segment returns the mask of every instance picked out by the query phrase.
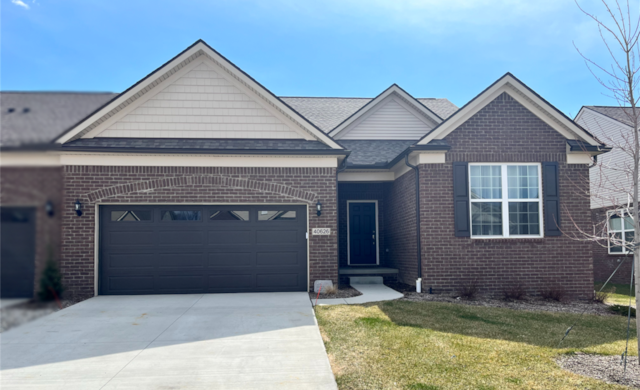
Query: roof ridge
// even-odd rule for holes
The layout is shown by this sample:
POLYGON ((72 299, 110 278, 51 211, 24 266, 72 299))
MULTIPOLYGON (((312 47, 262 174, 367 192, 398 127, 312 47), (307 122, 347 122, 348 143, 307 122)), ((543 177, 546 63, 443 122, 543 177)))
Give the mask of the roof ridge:
MULTIPOLYGON (((326 97, 320 96, 277 96, 280 98, 298 98, 319 99, 374 99, 374 97, 340 97, 330 96, 326 97)), ((419 99, 440 100, 449 100, 446 98, 445 98, 423 97, 415 98, 415 99, 419 99)))

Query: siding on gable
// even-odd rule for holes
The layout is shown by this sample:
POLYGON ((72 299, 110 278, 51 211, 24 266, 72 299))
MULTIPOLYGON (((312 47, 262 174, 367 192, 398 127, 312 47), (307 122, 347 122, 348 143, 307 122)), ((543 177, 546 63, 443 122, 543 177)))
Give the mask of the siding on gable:
POLYGON ((365 139, 370 140, 374 139, 382 140, 386 139, 393 140, 416 140, 420 138, 430 131, 434 126, 427 123, 415 115, 422 115, 412 112, 394 98, 390 98, 382 101, 379 108, 374 108, 372 113, 367 116, 363 119, 354 123, 337 135, 335 139, 354 140, 360 140, 365 139))
POLYGON ((632 192, 632 184, 630 179, 627 175, 632 159, 619 146, 626 144, 625 137, 632 141, 632 133, 631 128, 619 122, 585 108, 576 121, 601 141, 614 148, 609 152, 598 156, 598 166, 590 169, 589 173, 591 185, 591 209, 597 209, 627 202, 627 193, 632 192))
POLYGON ((215 70, 213 66, 203 62, 168 86, 100 133, 95 137, 175 138, 221 138, 298 139, 305 137, 291 128, 215 70))

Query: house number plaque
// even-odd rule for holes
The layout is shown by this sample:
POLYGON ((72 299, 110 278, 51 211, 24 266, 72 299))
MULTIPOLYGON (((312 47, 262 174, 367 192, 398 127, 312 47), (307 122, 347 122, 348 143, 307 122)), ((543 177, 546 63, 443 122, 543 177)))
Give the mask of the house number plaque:
POLYGON ((329 228, 313 228, 312 230, 312 234, 315 235, 330 235, 331 233, 331 229, 329 228))

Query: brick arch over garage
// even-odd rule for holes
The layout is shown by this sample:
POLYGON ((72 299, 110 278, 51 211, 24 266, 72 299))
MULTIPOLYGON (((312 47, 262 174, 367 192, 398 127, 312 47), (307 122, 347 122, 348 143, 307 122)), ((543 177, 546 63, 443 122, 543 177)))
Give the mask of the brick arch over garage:
POLYGON ((182 187, 197 186, 211 188, 229 188, 262 192, 272 193, 307 202, 313 202, 318 198, 316 193, 273 182, 221 176, 192 175, 151 180, 145 180, 121 184, 96 190, 86 194, 83 198, 93 203, 106 199, 136 192, 149 192, 160 189, 178 188, 182 187))

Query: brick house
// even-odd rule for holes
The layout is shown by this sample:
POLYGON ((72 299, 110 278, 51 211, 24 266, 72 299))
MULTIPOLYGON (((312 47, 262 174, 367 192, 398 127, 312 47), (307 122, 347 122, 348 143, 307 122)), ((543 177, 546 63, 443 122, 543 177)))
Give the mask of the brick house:
POLYGON ((570 213, 578 226, 590 224, 588 200, 573 195, 575 178, 588 173, 591 156, 607 151, 602 144, 509 73, 505 75, 460 109, 445 99, 416 99, 395 84, 373 99, 278 97, 200 40, 121 94, 2 93, 3 134, 0 178, 3 232, 22 228, 21 241, 3 234, 2 241, 12 248, 6 268, 27 286, 34 286, 44 261, 46 244, 56 248, 68 294, 82 298, 100 294, 307 291, 317 279, 345 283, 349 275, 379 275, 438 292, 449 292, 475 279, 483 292, 498 293, 509 283, 523 284, 532 294, 551 284, 562 284, 575 297, 588 297, 594 288, 591 245, 570 239, 565 233, 575 228, 565 213, 570 213))
MULTIPOLYGON (((632 194, 633 183, 625 173, 625 166, 632 163, 632 159, 619 146, 624 144, 624 137, 633 132, 631 113, 620 107, 606 106, 583 106, 574 120, 599 139, 612 146, 612 150, 597 160, 590 172, 591 194, 590 204, 592 219, 592 224, 598 232, 613 234, 630 242, 633 232, 633 224, 629 217, 621 218, 623 213, 622 209, 629 198, 627 194, 632 194)), ((604 282, 612 275, 611 282, 615 283, 628 284, 631 280, 633 256, 626 248, 604 241, 593 244, 594 279, 598 282, 604 282)))

